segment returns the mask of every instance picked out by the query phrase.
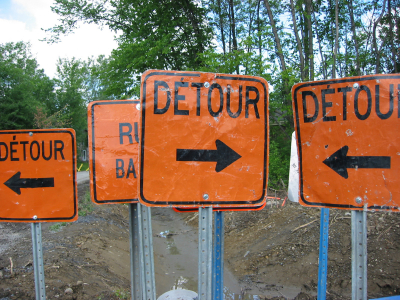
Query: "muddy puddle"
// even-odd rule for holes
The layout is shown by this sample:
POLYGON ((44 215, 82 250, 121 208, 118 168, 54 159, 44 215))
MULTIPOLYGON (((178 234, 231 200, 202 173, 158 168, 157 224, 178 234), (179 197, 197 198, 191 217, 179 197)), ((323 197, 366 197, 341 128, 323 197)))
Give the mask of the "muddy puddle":
MULTIPOLYGON (((170 209, 152 208, 152 223, 156 287, 157 297, 168 291, 176 289, 185 289, 197 292, 198 262, 198 233, 197 229, 186 223, 182 214, 176 213, 170 209)), ((256 288, 250 289, 246 288, 246 284, 239 281, 227 267, 225 262, 224 275, 224 300, 248 300, 265 299, 265 297, 282 296, 289 299, 294 298, 301 290, 297 288, 283 287, 274 286, 261 292, 256 288)))

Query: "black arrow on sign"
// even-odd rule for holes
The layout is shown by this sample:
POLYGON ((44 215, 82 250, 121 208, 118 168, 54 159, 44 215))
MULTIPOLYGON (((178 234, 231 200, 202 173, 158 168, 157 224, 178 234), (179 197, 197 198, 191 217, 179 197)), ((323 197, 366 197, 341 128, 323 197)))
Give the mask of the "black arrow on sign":
POLYGON ((54 187, 54 178, 20 178, 21 172, 17 172, 17 173, 13 175, 10 179, 7 180, 4 184, 19 195, 21 194, 20 188, 37 188, 50 187, 54 187))
POLYGON ((213 162, 217 162, 216 169, 216 173, 221 171, 240 158, 242 157, 240 155, 220 140, 216 140, 216 144, 217 150, 192 149, 177 149, 177 161, 190 161, 213 162))
POLYGON ((322 162, 325 164, 341 176, 347 180, 348 176, 347 168, 366 168, 377 169, 375 168, 384 169, 390 169, 391 160, 390 156, 346 156, 349 148, 348 146, 344 146, 322 162))

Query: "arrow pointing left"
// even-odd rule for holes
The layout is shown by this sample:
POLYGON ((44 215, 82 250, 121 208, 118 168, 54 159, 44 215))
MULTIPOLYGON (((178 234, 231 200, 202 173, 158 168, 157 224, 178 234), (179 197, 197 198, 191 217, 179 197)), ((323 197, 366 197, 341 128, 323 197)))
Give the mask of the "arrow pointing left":
POLYGON ((360 168, 365 169, 391 169, 391 160, 390 156, 349 156, 347 155, 349 148, 347 145, 341 148, 334 153, 329 157, 322 162, 329 167, 341 176, 346 179, 348 178, 348 174, 347 169, 350 168, 356 169, 360 168))
POLYGON ((54 187, 54 178, 20 178, 21 174, 21 172, 17 172, 17 173, 13 175, 10 179, 7 180, 4 184, 19 195, 21 194, 20 188, 37 188, 50 187, 54 187))

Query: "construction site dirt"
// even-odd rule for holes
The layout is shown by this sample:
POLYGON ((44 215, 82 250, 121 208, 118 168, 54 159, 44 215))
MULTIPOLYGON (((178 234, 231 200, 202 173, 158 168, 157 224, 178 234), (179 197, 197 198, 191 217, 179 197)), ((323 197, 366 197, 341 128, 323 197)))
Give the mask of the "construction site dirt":
MULTIPOLYGON (((284 199, 286 194, 282 192, 275 195, 281 199, 270 199, 263 210, 250 212, 225 212, 224 275, 225 299, 316 299, 317 291, 321 209, 304 207, 284 199)), ((89 181, 78 184, 80 217, 77 222, 69 223, 42 223, 42 237, 46 293, 47 299, 130 299, 129 207, 125 204, 95 205, 88 200, 89 181)), ((170 208, 152 208, 152 224, 156 289, 157 297, 170 290, 182 288, 197 291, 198 213, 176 213, 170 208)), ((367 218, 368 242, 368 299, 400 294, 400 214, 392 212, 368 212, 367 218)), ((32 251, 31 227, 30 223, 0 223, 0 299, 35 299, 35 292, 32 251)), ((330 209, 327 287, 327 299, 351 299, 351 211, 330 209)))

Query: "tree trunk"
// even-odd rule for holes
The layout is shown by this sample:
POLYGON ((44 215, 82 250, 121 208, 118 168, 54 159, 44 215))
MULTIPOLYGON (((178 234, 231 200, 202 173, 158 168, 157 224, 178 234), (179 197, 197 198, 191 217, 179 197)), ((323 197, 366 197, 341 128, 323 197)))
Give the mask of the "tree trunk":
POLYGON ((310 67, 309 62, 310 64, 309 53, 309 35, 308 24, 306 18, 306 13, 303 9, 302 5, 300 5, 300 13, 302 20, 302 27, 301 25, 302 30, 303 44, 304 49, 305 67, 305 76, 308 80, 309 79, 310 67))
MULTIPOLYGON (((253 14, 250 10, 249 17, 248 34, 248 38, 250 38, 252 34, 253 30, 254 12, 253 14)), ((248 43, 247 46, 247 50, 246 48, 247 53, 251 53, 252 52, 253 42, 252 44, 248 43)), ((249 74, 248 73, 248 61, 246 58, 245 63, 245 75, 249 74)))
POLYGON ((308 49, 309 69, 309 73, 308 77, 312 82, 314 79, 314 62, 313 41, 313 34, 311 18, 312 11, 312 0, 305 0, 306 12, 306 19, 308 34, 308 49))
POLYGON ((259 53, 260 61, 260 65, 262 62, 262 45, 261 34, 260 17, 260 4, 261 0, 258 0, 257 11, 257 23, 258 41, 259 53))
POLYGON ((375 72, 376 74, 380 73, 380 49, 378 49, 378 47, 376 39, 376 32, 377 26, 381 20, 383 16, 386 6, 386 0, 384 0, 383 6, 382 7, 382 11, 379 17, 378 18, 374 23, 373 30, 373 44, 375 52, 376 60, 376 65, 375 72))
POLYGON ((322 68, 322 72, 325 80, 327 77, 327 68, 326 63, 323 52, 320 38, 318 30, 318 25, 317 20, 315 16, 315 12, 313 12, 315 28, 315 30, 317 38, 318 44, 321 60, 322 68))
POLYGON ((359 52, 358 41, 355 26, 353 8, 353 1, 351 0, 349 0, 348 5, 350 14, 351 28, 353 36, 353 41, 355 46, 356 60, 356 75, 360 76, 361 75, 361 71, 359 55, 359 52))
POLYGON ((388 0, 388 4, 389 20, 389 28, 390 46, 392 55, 393 67, 394 73, 397 73, 398 71, 397 63, 396 58, 396 53, 394 41, 393 30, 393 21, 391 5, 391 0, 388 0))
POLYGON ((333 58, 332 77, 332 78, 336 78, 336 61, 338 49, 339 30, 338 17, 338 0, 335 0, 335 44, 333 58))
MULTIPOLYGON (((233 52, 235 52, 238 50, 238 47, 236 35, 236 26, 235 22, 234 5, 233 0, 229 0, 230 15, 231 15, 230 21, 231 21, 230 25, 232 38, 233 52)), ((236 73, 239 74, 239 65, 237 65, 235 66, 236 70, 236 73)), ((235 54, 236 55, 238 53, 235 53, 235 54)))
POLYGON ((230 25, 232 37, 233 51, 238 50, 236 35, 236 28, 234 10, 234 5, 233 0, 230 0, 229 3, 230 13, 231 17, 231 21, 230 25))
POLYGON ((277 54, 279 58, 282 70, 282 71, 286 71, 286 66, 284 57, 283 53, 279 36, 277 30, 275 22, 273 18, 273 16, 269 1, 268 0, 264 0, 264 3, 266 7, 273 33, 274 36, 277 53, 277 54))
POLYGON ((295 9, 294 5, 293 0, 290 0, 291 14, 292 16, 293 28, 295 35, 297 44, 298 52, 299 50, 300 66, 300 70, 301 80, 304 81, 305 81, 305 76, 304 61, 304 57, 302 43, 298 33, 298 31, 295 13, 295 9))
POLYGON ((225 36, 223 22, 222 11, 221 4, 221 0, 217 0, 218 9, 219 25, 220 29, 221 37, 223 52, 224 56, 226 53, 226 51, 225 36))

